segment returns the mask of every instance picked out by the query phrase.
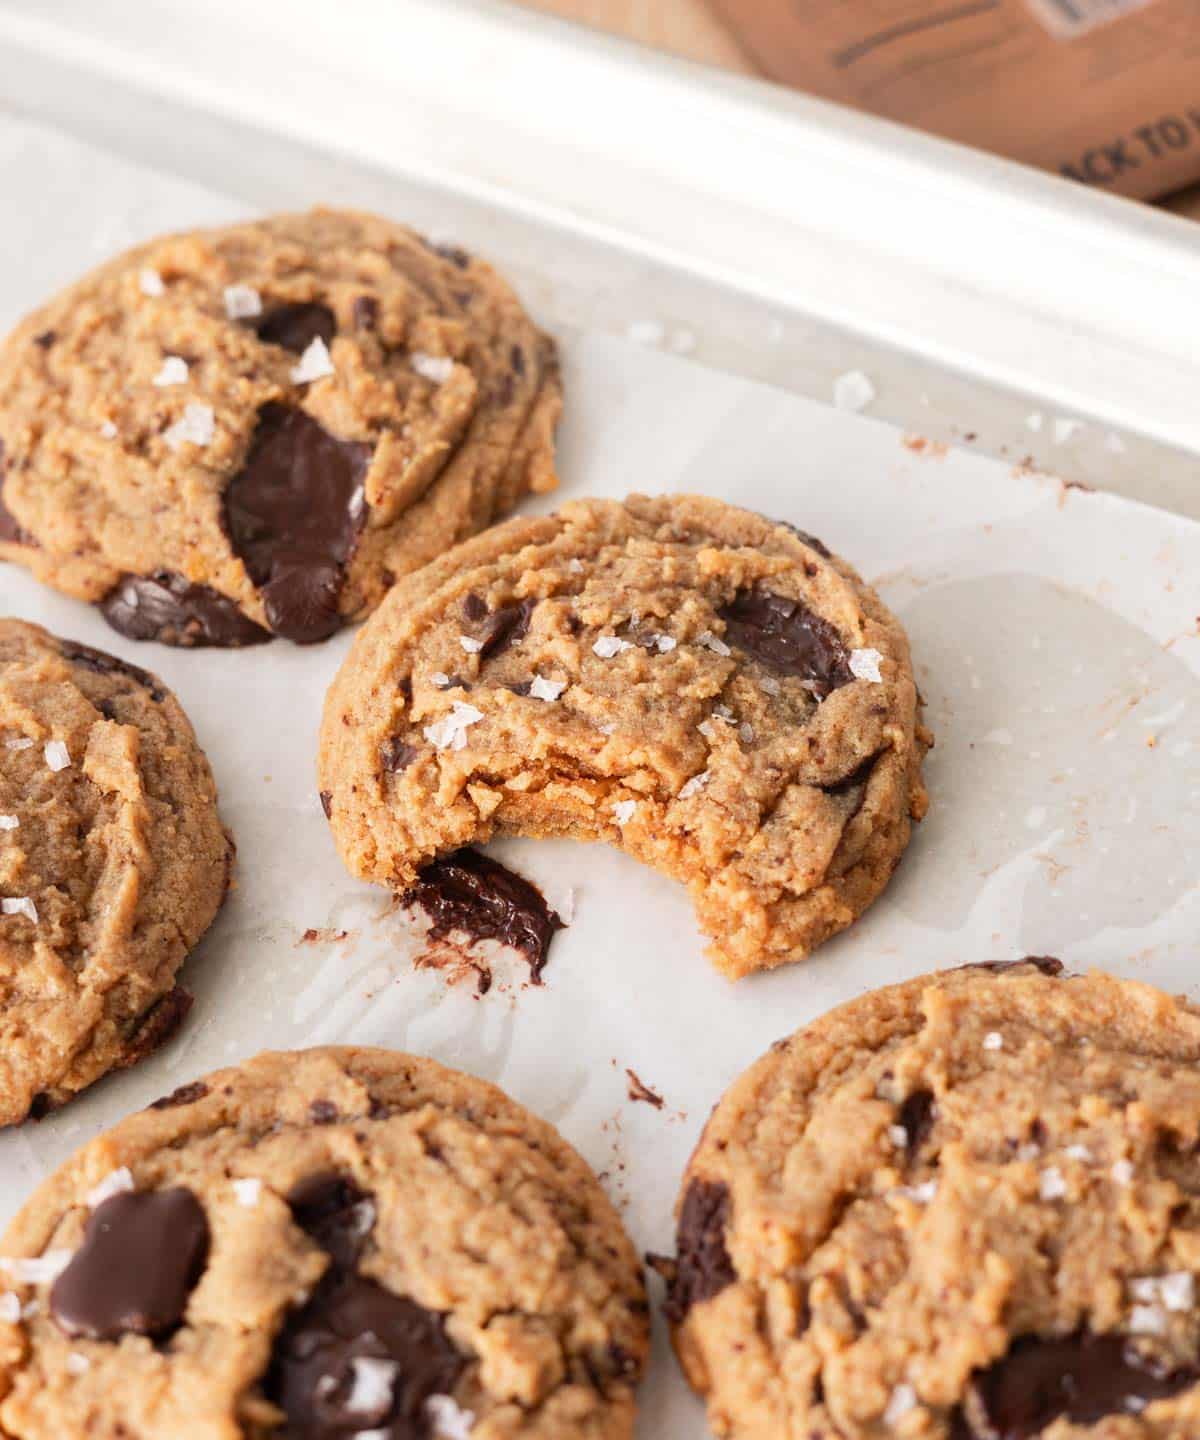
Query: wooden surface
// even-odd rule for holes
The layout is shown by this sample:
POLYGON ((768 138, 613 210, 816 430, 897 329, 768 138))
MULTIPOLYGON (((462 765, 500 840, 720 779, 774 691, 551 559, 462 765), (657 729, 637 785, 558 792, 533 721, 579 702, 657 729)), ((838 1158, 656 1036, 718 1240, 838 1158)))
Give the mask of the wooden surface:
MULTIPOLYGON (((617 33, 649 46, 699 61, 746 73, 758 73, 736 37, 710 9, 705 0, 521 0, 529 6, 576 22, 617 33)), ((1200 184, 1164 202, 1171 210, 1200 219, 1200 184)))

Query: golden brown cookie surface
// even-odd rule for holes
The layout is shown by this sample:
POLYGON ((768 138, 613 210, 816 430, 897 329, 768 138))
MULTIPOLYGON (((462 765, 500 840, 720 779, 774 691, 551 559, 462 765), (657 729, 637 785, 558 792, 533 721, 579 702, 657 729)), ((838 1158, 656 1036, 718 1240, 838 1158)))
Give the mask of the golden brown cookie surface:
POLYGON ((630 1440, 637 1382, 647 1353, 648 1322, 639 1261, 593 1174, 555 1131, 488 1084, 420 1058, 375 1049, 333 1048, 263 1056, 185 1087, 85 1147, 33 1196, 0 1245, 0 1304, 0 1433, 15 1440, 62 1440, 63 1435, 179 1440, 216 1437, 402 1440, 630 1440))
POLYGON ((490 267, 458 250, 438 249, 402 226, 365 214, 316 211, 156 240, 99 268, 22 322, 0 350, 0 558, 25 564, 48 583, 91 602, 126 636, 185 644, 251 645, 276 633, 298 641, 316 641, 375 607, 390 583, 506 513, 526 492, 554 487, 553 433, 562 399, 554 344, 533 326, 509 288, 490 267))
POLYGON ((874 592, 818 541, 750 512, 700 497, 632 497, 625 503, 580 500, 547 518, 509 521, 400 583, 357 640, 326 700, 319 783, 342 857, 355 875, 406 890, 424 864, 465 844, 507 834, 607 840, 688 885, 717 965, 732 977, 797 959, 857 917, 884 888, 926 804, 919 766, 929 739, 921 725, 906 636, 874 592))
POLYGON ((55 1108, 108 1071, 134 1063, 165 1040, 187 1012, 192 998, 175 983, 176 972, 216 915, 226 891, 233 847, 219 820, 213 776, 182 708, 156 677, 116 658, 18 621, 0 620, 0 1020, 0 1125, 55 1108))
POLYGON ((714 1433, 739 1440, 903 1437, 907 1440, 1175 1440, 1200 1433, 1200 1321, 1195 1282, 1200 1255, 1200 1013, 1159 991, 1096 973, 1067 979, 1054 961, 933 974, 853 1000, 774 1048, 738 1080, 717 1106, 688 1169, 678 1210, 678 1251, 668 1305, 678 1353, 691 1383, 706 1397, 714 1433))

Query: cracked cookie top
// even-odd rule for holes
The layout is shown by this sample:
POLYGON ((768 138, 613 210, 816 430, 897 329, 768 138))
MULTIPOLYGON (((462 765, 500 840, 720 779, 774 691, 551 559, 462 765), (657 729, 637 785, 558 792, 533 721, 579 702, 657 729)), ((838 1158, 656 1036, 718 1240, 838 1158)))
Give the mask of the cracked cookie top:
POLYGON ((633 1432, 636 1387, 648 1347, 648 1319, 638 1258, 592 1172, 558 1134, 491 1085, 422 1059, 384 1050, 333 1048, 260 1057, 183 1088, 85 1147, 33 1196, 0 1245, 0 1307, 0 1432, 17 1440, 59 1440, 63 1436, 215 1437, 401 1440, 629 1439, 633 1432))
POLYGON ((399 584, 354 645, 327 698, 319 762, 322 796, 342 857, 354 874, 406 891, 425 864, 465 844, 505 834, 605 839, 688 885, 716 964, 733 977, 798 958, 857 917, 883 889, 926 805, 919 766, 927 744, 905 634, 871 588, 819 541, 789 526, 708 498, 632 496, 626 502, 578 501, 547 518, 512 521, 465 545, 399 584))
POLYGON ((1056 961, 1041 959, 934 974, 863 996, 780 1043, 739 1079, 717 1106, 690 1164, 682 1189, 667 1311, 687 1378, 707 1398, 713 1430, 728 1438, 960 1440, 1177 1440, 1200 1433, 1200 1067, 1200 1012, 1156 990, 1096 973, 1067 978, 1056 961))

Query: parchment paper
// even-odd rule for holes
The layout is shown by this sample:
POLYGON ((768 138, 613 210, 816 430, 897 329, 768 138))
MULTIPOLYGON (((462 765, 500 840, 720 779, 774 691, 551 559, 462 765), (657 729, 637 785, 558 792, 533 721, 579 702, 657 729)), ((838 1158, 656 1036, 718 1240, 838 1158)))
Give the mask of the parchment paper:
MULTIPOLYGON (((528 988, 521 964, 500 965, 498 986, 484 998, 412 966, 414 942, 381 893, 351 881, 338 862, 314 789, 315 736, 324 689, 350 643, 348 634, 320 647, 189 653, 124 641, 87 608, 42 588, 14 567, 0 567, 0 608, 157 670, 180 696, 215 767, 224 815, 238 839, 237 890, 181 977, 198 995, 191 1021, 166 1049, 131 1073, 103 1082, 57 1117, 0 1136, 0 1222, 6 1221, 41 1176, 99 1130, 186 1080, 264 1048, 350 1041, 408 1048, 493 1080, 560 1128, 602 1175, 641 1249, 671 1247, 671 1208, 683 1167, 709 1109, 729 1081, 780 1035, 871 987, 948 964, 1044 952, 1191 993, 1200 902, 1193 859, 1200 850, 1200 646, 1194 578, 1200 571, 1200 526, 968 455, 912 450, 895 430, 614 340, 564 333, 569 404, 561 439, 562 496, 684 489, 714 494, 798 523, 853 559, 908 625, 937 746, 926 766, 933 807, 886 895, 855 928, 802 965, 732 986, 709 969, 685 896, 671 883, 607 848, 518 842, 496 848, 557 901, 576 891, 575 923, 555 941, 543 989, 528 988), (666 1099, 661 1112, 627 1097, 626 1066, 666 1099), (348 931, 341 943, 303 942, 308 928, 348 931)), ((211 223, 238 213, 230 201, 102 155, 42 130, 3 120, 0 155, 8 212, 0 229, 0 322, 6 325, 41 294, 119 246, 166 227, 211 223)), ((703 1436, 704 1422, 659 1334, 639 1434, 661 1440, 703 1436)))

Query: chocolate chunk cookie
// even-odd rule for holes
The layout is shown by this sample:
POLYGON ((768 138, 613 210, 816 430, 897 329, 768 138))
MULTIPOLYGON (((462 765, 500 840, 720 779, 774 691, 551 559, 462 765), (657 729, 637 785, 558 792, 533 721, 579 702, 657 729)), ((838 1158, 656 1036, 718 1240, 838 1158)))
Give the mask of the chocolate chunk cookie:
POLYGON ((182 963, 211 923, 226 893, 233 846, 218 817, 216 790, 207 761, 179 704, 156 677, 121 660, 14 620, 0 620, 0 1126, 56 1108, 111 1069, 132 1065, 167 1039, 188 1012, 192 997, 174 981, 182 963))
POLYGON ((713 1432, 740 1440, 869 1440, 892 1435, 914 1440, 1182 1440, 1200 1433, 1200 1011, 1153 989, 1096 973, 1067 979, 1055 962, 1040 960, 1000 968, 976 967, 919 978, 846 1004, 775 1048, 737 1081, 717 1107, 686 1173, 678 1213, 678 1251, 666 1305, 679 1355, 692 1386, 707 1397, 713 1432))
POLYGON ((502 516, 527 492, 554 488, 553 434, 562 400, 554 343, 533 326, 508 286, 483 262, 371 215, 317 211, 158 240, 104 265, 25 320, 0 349, 0 557, 26 565, 46 582, 97 605, 124 636, 183 645, 248 645, 281 635, 298 642, 318 641, 376 606, 391 583, 502 516))
POLYGON ((344 1048, 266 1055, 188 1086, 86 1146, 35 1193, 0 1245, 0 1425, 10 1440, 62 1440, 66 1436, 184 1440, 222 1436, 379 1440, 626 1440, 633 1435, 636 1387, 648 1349, 648 1316, 638 1260, 616 1214, 584 1161, 553 1130, 489 1084, 412 1056, 381 1050, 344 1048))
POLYGON ((716 964, 732 977, 797 959, 854 920, 883 890, 927 804, 919 767, 930 738, 922 726, 906 637, 897 621, 848 565, 791 527, 707 498, 633 496, 626 502, 574 502, 552 517, 512 521, 462 546, 398 584, 356 642, 327 698, 321 741, 320 782, 339 850, 353 874, 407 891, 425 865, 466 844, 505 834, 604 839, 688 885, 716 964))

